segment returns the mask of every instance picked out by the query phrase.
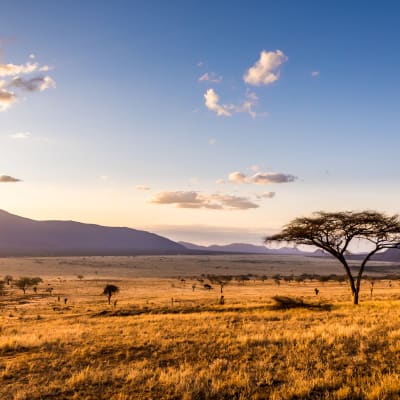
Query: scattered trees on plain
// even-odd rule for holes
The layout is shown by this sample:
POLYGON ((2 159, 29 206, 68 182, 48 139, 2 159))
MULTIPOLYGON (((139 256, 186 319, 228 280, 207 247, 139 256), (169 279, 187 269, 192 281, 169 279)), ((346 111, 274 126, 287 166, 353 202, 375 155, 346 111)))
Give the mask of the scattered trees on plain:
POLYGON ((37 287, 35 286, 44 281, 39 277, 32 277, 34 278, 28 277, 22 277, 15 281, 14 282, 15 286, 23 291, 24 295, 29 287, 37 287))
POLYGON ((339 212, 320 212, 315 213, 310 217, 303 217, 295 219, 285 226, 280 233, 265 238, 265 243, 276 242, 287 242, 299 245, 310 245, 322 249, 336 258, 344 267, 352 295, 354 304, 358 304, 362 275, 366 265, 373 255, 384 249, 395 248, 400 248, 400 219, 398 215, 388 216, 383 213, 372 211, 355 212, 351 211, 339 212), (348 260, 350 242, 360 240, 370 243, 372 250, 364 254, 355 277, 352 273, 348 260))

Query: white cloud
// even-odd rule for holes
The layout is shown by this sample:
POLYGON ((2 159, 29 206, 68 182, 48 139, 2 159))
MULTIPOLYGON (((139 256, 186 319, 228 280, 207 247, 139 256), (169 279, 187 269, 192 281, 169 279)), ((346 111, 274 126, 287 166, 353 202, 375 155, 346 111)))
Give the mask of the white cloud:
POLYGON ((45 65, 41 67, 40 67, 39 71, 42 72, 47 72, 51 70, 53 68, 49 67, 51 66, 45 65))
MULTIPOLYGON (((219 97, 213 88, 208 89, 204 96, 205 100, 205 104, 208 109, 215 112, 219 116, 232 116, 233 113, 249 113, 254 119, 258 114, 252 108, 257 104, 258 100, 258 96, 253 92, 246 90, 245 96, 246 100, 242 104, 238 105, 230 104, 219 104, 219 97)), ((266 115, 263 112, 262 115, 266 115)))
POLYGON ((279 66, 288 60, 288 58, 281 50, 271 51, 267 51, 263 50, 260 55, 259 60, 250 68, 246 72, 243 78, 245 82, 251 85, 257 86, 270 84, 278 80, 280 76, 279 66))
POLYGON ((10 138, 20 140, 27 139, 31 137, 31 133, 29 132, 16 132, 18 133, 10 134, 9 136, 10 138))
POLYGON ((249 183, 249 182, 246 175, 244 173, 237 171, 230 173, 228 177, 229 182, 237 183, 240 184, 244 184, 249 183))
MULTIPOLYGON (((43 91, 47 89, 56 87, 55 81, 49 76, 44 76, 38 75, 26 78, 20 76, 35 74, 42 72, 48 72, 51 68, 47 65, 42 66, 37 62, 33 62, 29 61, 24 64, 0 63, 0 78, 6 78, 4 79, 0 79, 0 112, 5 110, 15 103, 16 103, 19 96, 18 91, 21 90, 30 92, 43 91), (15 89, 16 93, 11 90, 15 89)), ((36 55, 30 54, 28 59, 34 60, 36 55)))
POLYGON ((6 175, 1 175, 0 178, 0 183, 12 183, 19 182, 22 180, 6 175))
POLYGON ((0 62, 0 77, 6 77, 19 75, 26 74, 30 74, 38 70, 39 69, 39 65, 40 64, 36 63, 27 62, 26 64, 1 64, 0 62))
POLYGON ((208 144, 213 145, 217 142, 217 139, 213 138, 211 138, 208 140, 208 144))
POLYGON ((320 75, 320 71, 312 71, 311 74, 312 77, 318 77, 320 75))
POLYGON ((145 185, 136 185, 135 188, 137 190, 143 191, 147 191, 151 190, 151 188, 145 185))
POLYGON ((7 110, 10 107, 17 101, 17 97, 15 93, 11 91, 4 89, 0 89, 0 112, 7 110))
POLYGON ((196 65, 199 67, 205 66, 204 65, 205 63, 203 61, 199 61, 199 63, 198 61, 196 65))
POLYGON ((215 112, 219 116, 231 116, 232 114, 231 110, 235 107, 231 105, 223 105, 219 104, 219 97, 212 87, 211 89, 208 89, 204 95, 205 102, 205 106, 210 110, 215 112))
POLYGON ((206 81, 214 83, 219 83, 222 81, 223 77, 221 76, 219 76, 213 72, 209 73, 207 73, 209 72, 205 73, 201 76, 200 76, 198 80, 201 81, 206 81))
POLYGON ((194 191, 177 191, 171 192, 167 191, 165 192, 161 192, 155 195, 150 201, 151 203, 158 204, 169 204, 174 205, 179 208, 200 209, 227 210, 243 210, 260 207, 259 205, 251 201, 249 198, 230 195, 216 194, 204 194, 194 191))
POLYGON ((228 178, 229 182, 237 184, 249 184, 251 183, 259 185, 264 185, 274 183, 286 183, 293 182, 298 179, 295 175, 271 172, 257 172, 252 176, 248 176, 241 172, 236 171, 229 174, 228 178))

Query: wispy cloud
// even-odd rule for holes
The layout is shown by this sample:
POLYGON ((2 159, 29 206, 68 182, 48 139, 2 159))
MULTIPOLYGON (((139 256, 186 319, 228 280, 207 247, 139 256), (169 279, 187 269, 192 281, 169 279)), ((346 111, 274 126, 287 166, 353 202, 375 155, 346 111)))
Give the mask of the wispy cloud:
POLYGON ((243 78, 246 83, 256 86, 267 85, 271 84, 279 79, 280 75, 279 66, 288 60, 288 57, 280 50, 273 51, 269 51, 263 50, 260 55, 259 60, 251 67, 247 70, 243 78))
POLYGON ((209 140, 208 138, 208 144, 210 145, 214 145, 217 141, 218 140, 214 138, 210 138, 209 140))
POLYGON ((312 77, 318 77, 320 75, 320 71, 312 71, 311 74, 312 77))
POLYGON ((263 172, 259 172, 257 173, 251 177, 251 181, 256 184, 260 185, 264 185, 274 183, 287 183, 296 181, 298 179, 296 176, 289 174, 277 173, 273 172, 261 173, 263 172))
MULTIPOLYGON (((258 115, 253 109, 253 107, 257 104, 258 100, 258 96, 253 92, 249 90, 246 90, 245 97, 245 101, 240 105, 234 108, 236 112, 240 112, 249 113, 250 116, 254 118, 258 115)), ((262 114, 265 115, 265 113, 262 114)))
POLYGON ((56 83, 51 77, 47 76, 41 77, 43 76, 39 76, 28 79, 25 79, 18 77, 12 79, 8 86, 17 88, 25 90, 31 92, 38 91, 42 91, 46 90, 50 88, 56 88, 56 83))
POLYGON ((137 190, 144 191, 148 191, 152 189, 148 186, 144 185, 136 185, 135 188, 137 190))
POLYGON ((215 73, 213 72, 209 73, 207 72, 200 76, 198 80, 201 82, 206 82, 219 83, 221 82, 223 78, 222 76, 219 76, 215 73))
POLYGON ((258 102, 258 96, 253 92, 247 89, 245 95, 245 99, 242 104, 237 105, 231 104, 221 104, 219 101, 219 97, 213 88, 208 89, 204 96, 205 100, 205 104, 208 109, 215 112, 219 116, 225 116, 230 117, 234 113, 248 113, 254 118, 258 115, 253 108, 258 102))
POLYGON ((230 195, 218 194, 205 194, 194 191, 168 191, 164 192, 161 192, 155 195, 150 201, 151 203, 158 204, 165 204, 174 205, 179 208, 198 209, 229 210, 245 210, 259 207, 259 205, 253 202, 250 198, 230 195))
POLYGON ((0 183, 12 183, 19 182, 22 180, 12 177, 13 176, 4 175, 0 175, 0 183))
POLYGON ((274 192, 265 192, 261 194, 256 194, 256 198, 261 199, 270 199, 274 197, 275 197, 276 193, 274 192))
POLYGON ((242 172, 236 171, 229 174, 228 179, 229 182, 237 184, 252 184, 263 185, 275 183, 287 183, 296 181, 298 179, 295 175, 271 172, 258 172, 251 176, 249 176, 242 172))
POLYGON ((20 140, 29 139, 31 137, 31 133, 29 132, 16 132, 18 133, 11 134, 8 136, 12 139, 20 140))

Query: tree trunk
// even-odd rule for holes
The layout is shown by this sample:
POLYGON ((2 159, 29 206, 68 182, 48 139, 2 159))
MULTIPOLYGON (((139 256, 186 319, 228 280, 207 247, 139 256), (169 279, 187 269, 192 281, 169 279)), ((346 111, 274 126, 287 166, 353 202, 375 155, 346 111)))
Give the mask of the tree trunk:
POLYGON ((356 289, 353 293, 353 303, 354 305, 358 305, 359 301, 359 288, 358 290, 356 289))
POLYGON ((109 294, 108 297, 108 304, 110 305, 111 298, 111 294, 109 294))

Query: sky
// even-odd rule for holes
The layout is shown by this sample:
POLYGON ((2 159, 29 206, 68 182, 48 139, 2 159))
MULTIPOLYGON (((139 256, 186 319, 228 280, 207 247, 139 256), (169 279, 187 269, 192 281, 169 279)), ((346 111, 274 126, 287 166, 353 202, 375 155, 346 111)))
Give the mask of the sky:
POLYGON ((266 234, 276 232, 293 218, 320 210, 329 211, 374 209, 388 213, 398 213, 400 208, 399 159, 400 51, 399 3, 394 1, 251 1, 43 1, 0 1, 0 209, 35 219, 71 220, 149 230, 176 240, 192 241, 201 244, 240 242, 259 244, 266 234))

